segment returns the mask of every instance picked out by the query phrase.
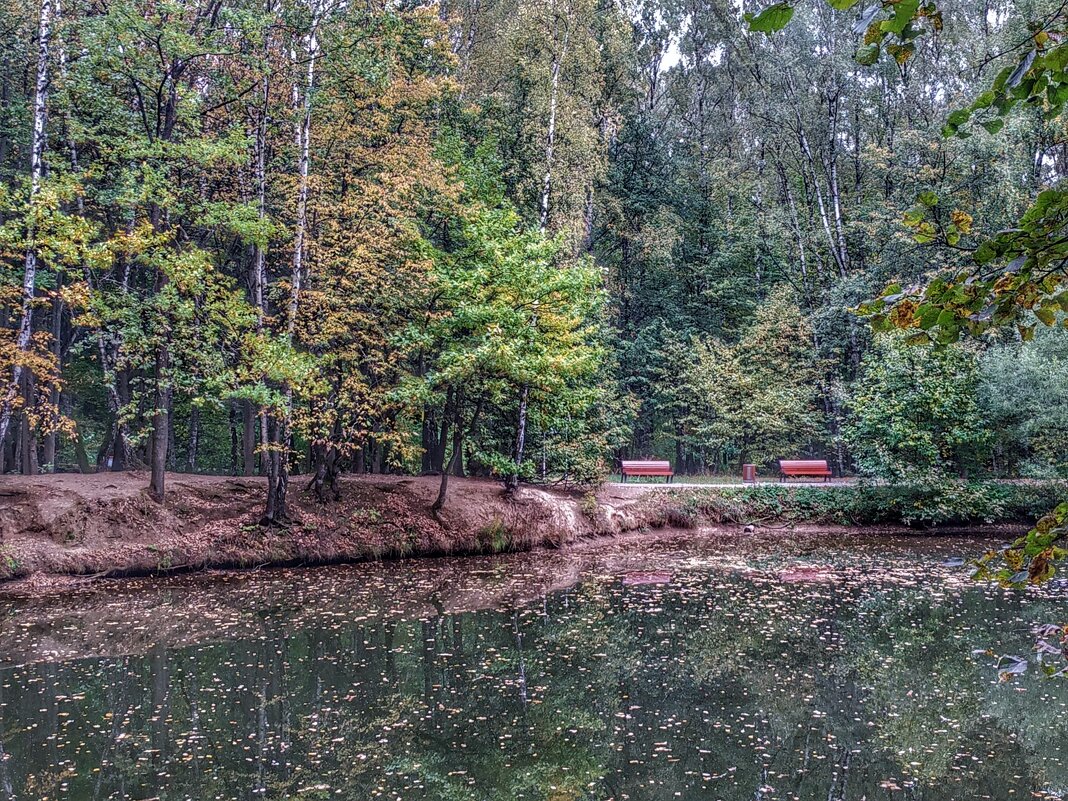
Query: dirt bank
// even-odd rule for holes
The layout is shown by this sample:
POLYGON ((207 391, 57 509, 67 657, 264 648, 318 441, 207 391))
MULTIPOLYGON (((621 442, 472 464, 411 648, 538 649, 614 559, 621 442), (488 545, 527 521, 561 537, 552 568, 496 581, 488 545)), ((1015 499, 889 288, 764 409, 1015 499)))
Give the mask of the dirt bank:
MULTIPOLYGON (((655 529, 723 525, 739 532, 749 522, 775 530, 796 526, 751 515, 743 505, 724 511, 693 490, 651 492, 639 486, 606 485, 595 493, 572 493, 527 487, 508 496, 499 482, 477 479, 453 479, 447 506, 438 517, 429 512, 439 484, 436 477, 360 476, 341 480, 342 500, 321 505, 295 479, 290 495, 292 526, 265 530, 254 523, 262 510, 264 479, 169 475, 166 505, 159 506, 146 495, 147 475, 139 473, 106 473, 93 475, 64 474, 36 477, 0 476, 0 581, 22 578, 22 588, 45 587, 53 576, 129 576, 167 574, 199 569, 324 564, 391 557, 495 553, 579 544, 584 541, 655 529)), ((865 526, 867 532, 907 531, 899 526, 865 526)), ((837 527, 811 520, 823 532, 837 527)))
POLYGON ((180 475, 168 476, 166 505, 160 507, 146 495, 147 476, 139 473, 107 473, 92 475, 63 474, 28 478, 16 476, 0 476, 0 580, 39 574, 128 576, 216 567, 326 563, 411 555, 467 554, 525 550, 625 532, 650 525, 649 500, 641 494, 607 488, 595 496, 527 488, 509 497, 498 482, 475 479, 451 479, 448 504, 438 517, 429 512, 439 484, 435 477, 360 476, 342 479, 342 500, 323 505, 303 490, 299 477, 293 483, 290 497, 293 525, 285 529, 265 529, 253 524, 260 513, 265 489, 263 479, 180 475))

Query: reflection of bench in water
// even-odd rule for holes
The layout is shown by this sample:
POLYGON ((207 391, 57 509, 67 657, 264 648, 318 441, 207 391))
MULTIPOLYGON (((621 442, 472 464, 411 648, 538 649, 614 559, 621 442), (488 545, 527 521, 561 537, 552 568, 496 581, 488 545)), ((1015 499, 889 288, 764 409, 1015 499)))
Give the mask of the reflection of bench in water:
POLYGON ((633 461, 623 460, 621 470, 621 479, 625 483, 628 476, 664 476, 667 482, 671 482, 673 475, 672 469, 668 461, 633 461))
POLYGON ((780 481, 784 481, 791 476, 805 477, 821 477, 828 481, 833 475, 826 460, 780 460, 780 481))

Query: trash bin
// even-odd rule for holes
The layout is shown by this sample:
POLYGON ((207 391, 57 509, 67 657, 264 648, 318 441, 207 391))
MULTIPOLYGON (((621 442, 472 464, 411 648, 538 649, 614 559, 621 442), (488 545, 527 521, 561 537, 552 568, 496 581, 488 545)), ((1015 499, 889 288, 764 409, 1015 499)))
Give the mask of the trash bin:
POLYGON ((742 464, 742 474, 743 482, 752 483, 756 483, 756 466, 753 464, 742 464))

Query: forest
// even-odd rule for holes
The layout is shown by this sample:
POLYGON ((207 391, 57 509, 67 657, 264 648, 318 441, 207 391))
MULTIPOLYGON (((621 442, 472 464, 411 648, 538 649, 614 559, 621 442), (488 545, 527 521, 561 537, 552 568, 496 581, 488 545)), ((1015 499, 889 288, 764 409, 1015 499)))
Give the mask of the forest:
POLYGON ((440 474, 443 505, 450 475, 494 476, 506 483, 596 484, 627 457, 669 458, 681 474, 737 474, 741 464, 807 456, 828 459, 836 473, 905 482, 984 477, 1047 478, 1068 476, 1068 340, 1065 334, 1068 196, 1059 189, 1068 161, 1063 103, 1068 97, 1064 6, 990 0, 778 3, 762 7, 712 0, 459 0, 355 4, 334 0, 9 0, 0 9, 0 460, 5 473, 147 469, 150 495, 163 501, 167 471, 267 476, 264 523, 284 522, 290 474, 305 474, 322 498, 340 472, 440 474))

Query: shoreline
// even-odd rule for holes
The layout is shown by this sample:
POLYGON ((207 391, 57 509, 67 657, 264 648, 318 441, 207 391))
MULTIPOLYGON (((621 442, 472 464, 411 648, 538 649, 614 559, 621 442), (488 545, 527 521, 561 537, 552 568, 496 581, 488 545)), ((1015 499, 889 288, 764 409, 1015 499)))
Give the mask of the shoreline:
POLYGON ((295 476, 291 489, 292 526, 266 529, 255 524, 262 503, 264 478, 168 474, 167 503, 162 507, 148 499, 144 472, 0 477, 0 588, 5 596, 21 587, 45 589, 58 576, 79 580, 165 576, 202 571, 333 565, 394 558, 463 556, 582 547, 625 536, 629 539, 668 530, 710 529, 729 536, 780 531, 807 534, 853 531, 863 534, 923 536, 964 534, 1015 537, 1029 528, 1029 521, 959 522, 920 527, 895 521, 895 511, 841 510, 842 498, 853 502, 859 493, 854 485, 838 485, 838 492, 798 484, 754 489, 689 487, 649 492, 641 485, 605 484, 590 493, 526 486, 509 496, 497 480, 451 477, 449 502, 437 517, 430 512, 439 477, 364 475, 341 478, 341 500, 320 505, 295 476), (824 508, 818 504, 823 497, 838 504, 824 508))

